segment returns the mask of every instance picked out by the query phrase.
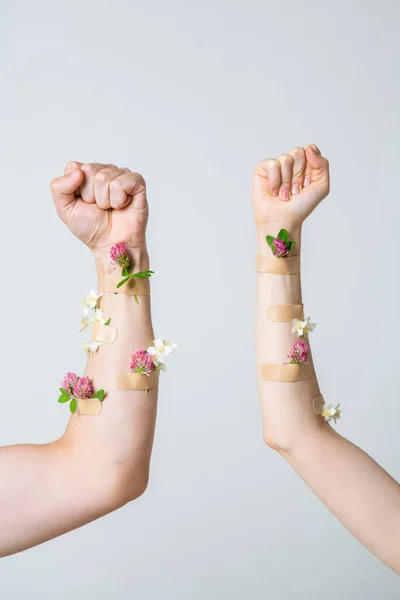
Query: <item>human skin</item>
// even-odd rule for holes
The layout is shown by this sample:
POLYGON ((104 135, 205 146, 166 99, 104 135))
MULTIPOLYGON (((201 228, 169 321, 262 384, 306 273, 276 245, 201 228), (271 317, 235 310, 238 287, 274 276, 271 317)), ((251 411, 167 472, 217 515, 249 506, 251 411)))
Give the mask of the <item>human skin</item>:
MULTIPOLYGON (((313 408, 313 401, 320 393, 314 367, 312 378, 297 382, 266 382, 261 379, 261 364, 288 362, 286 354, 298 336, 291 333, 291 323, 273 323, 267 317, 267 307, 274 304, 302 304, 301 274, 282 275, 257 272, 256 337, 256 360, 259 400, 265 442, 285 458, 313 491, 340 521, 373 553, 396 572, 400 573, 400 485, 368 455, 336 432, 313 408)), ((277 234, 280 228, 285 228, 296 243, 293 253, 300 254, 302 224, 329 192, 329 164, 314 144, 302 148, 297 147, 275 159, 266 159, 259 163, 254 171, 252 183, 252 198, 257 234, 257 253, 271 253, 265 239, 265 230, 272 229, 277 234)), ((329 403, 340 403, 339 399, 329 399, 329 403)), ((309 345, 309 338, 304 341, 309 345)))
MULTIPOLYGON (((140 296, 138 305, 131 295, 107 293, 101 299, 101 309, 119 333, 114 344, 104 344, 88 362, 85 374, 92 379, 95 390, 103 388, 106 392, 100 416, 71 415, 64 435, 58 440, 42 445, 17 445, 0 448, 0 556, 10 555, 46 541, 94 520, 139 497, 147 487, 156 416, 158 387, 152 388, 149 392, 116 390, 114 375, 119 371, 128 371, 129 356, 138 349, 150 346, 154 338, 151 320, 149 296, 140 296)), ((122 241, 126 243, 133 258, 135 271, 149 269, 149 261, 145 237, 148 214, 145 182, 139 174, 111 165, 70 163, 65 168, 64 175, 53 180, 51 186, 56 209, 61 220, 92 252, 97 268, 110 269, 109 251, 112 244, 122 241)))

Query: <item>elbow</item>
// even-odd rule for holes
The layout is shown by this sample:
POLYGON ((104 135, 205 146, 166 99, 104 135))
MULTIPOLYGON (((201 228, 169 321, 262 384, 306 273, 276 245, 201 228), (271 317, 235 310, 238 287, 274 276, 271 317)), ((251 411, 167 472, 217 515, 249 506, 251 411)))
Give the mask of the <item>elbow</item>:
POLYGON ((130 469, 129 471, 113 469, 107 473, 102 473, 101 478, 101 483, 98 482, 93 485, 97 491, 94 495, 97 499, 99 513, 104 515, 114 511, 137 499, 144 494, 147 488, 149 479, 148 469, 130 469))
POLYGON ((290 447, 290 441, 288 437, 283 435, 277 435, 276 433, 269 430, 263 430, 263 439, 266 445, 271 449, 275 451, 280 454, 282 454, 288 451, 290 447))
POLYGON ((139 469, 132 472, 118 474, 111 490, 111 500, 115 507, 117 509, 137 499, 144 494, 148 486, 149 478, 149 473, 148 469, 139 469))

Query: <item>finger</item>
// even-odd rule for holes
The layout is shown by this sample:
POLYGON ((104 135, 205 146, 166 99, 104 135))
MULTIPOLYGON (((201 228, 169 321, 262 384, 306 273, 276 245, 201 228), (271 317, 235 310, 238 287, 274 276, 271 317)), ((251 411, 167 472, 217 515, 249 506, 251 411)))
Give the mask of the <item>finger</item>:
POLYGON ((313 171, 316 167, 316 165, 320 165, 320 159, 322 159, 321 153, 318 147, 314 144, 308 144, 305 148, 305 154, 307 162, 304 177, 304 187, 310 184, 313 180, 313 171))
POLYGON ((111 180, 110 185, 110 203, 112 208, 117 209, 123 208, 131 203, 134 198, 136 208, 142 208, 138 205, 141 201, 140 195, 144 192, 144 199, 145 197, 145 183, 143 177, 137 173, 131 173, 128 169, 128 171, 111 180))
POLYGON ((118 168, 114 165, 109 164, 93 163, 86 163, 81 166, 82 172, 83 170, 85 176, 84 181, 80 189, 80 193, 83 201, 92 204, 96 202, 95 196, 94 183, 96 174, 102 169, 107 167, 111 167, 118 168))
POLYGON ((295 147, 288 153, 294 158, 293 173, 291 190, 291 194, 294 195, 298 194, 301 190, 303 186, 304 174, 306 166, 306 162, 305 150, 301 147, 295 147))
POLYGON ((67 174, 52 180, 50 186, 58 214, 62 217, 65 212, 76 202, 75 192, 82 183, 84 175, 80 168, 74 168, 67 174))
POLYGON ((110 167, 105 167, 97 172, 94 178, 94 189, 95 199, 96 203, 100 208, 105 210, 111 208, 110 199, 110 184, 112 180, 123 174, 123 171, 114 166, 110 167))
POLYGON ((263 159, 257 166, 254 173, 262 178, 261 182, 262 184, 263 192, 266 192, 276 197, 279 193, 279 189, 281 185, 281 173, 280 164, 278 160, 274 159, 263 159), (267 184, 265 187, 265 182, 267 184))
POLYGON ((69 162, 68 162, 64 169, 64 175, 68 174, 71 171, 76 168, 79 168, 84 164, 76 161, 71 161, 69 162))
POLYGON ((287 201, 291 198, 291 190, 293 171, 294 161, 293 157, 289 154, 283 154, 278 157, 278 161, 280 162, 282 183, 279 191, 279 195, 282 200, 287 201))

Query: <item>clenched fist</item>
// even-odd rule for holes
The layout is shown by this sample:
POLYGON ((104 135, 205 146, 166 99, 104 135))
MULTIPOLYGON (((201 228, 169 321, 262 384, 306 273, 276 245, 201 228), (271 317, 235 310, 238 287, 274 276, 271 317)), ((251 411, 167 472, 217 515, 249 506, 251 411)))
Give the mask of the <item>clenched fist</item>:
POLYGON ((295 147, 286 154, 281 155, 274 159, 267 159, 260 162, 254 171, 252 186, 252 199, 256 224, 265 224, 278 221, 291 223, 295 226, 300 226, 322 200, 329 192, 329 163, 321 154, 316 145, 310 144, 304 148, 300 147, 295 147))
POLYGON ((145 181, 140 174, 131 172, 128 168, 119 168, 111 164, 104 165, 96 163, 86 164, 73 161, 66 165, 63 176, 54 179, 51 183, 51 188, 58 215, 76 237, 82 241, 96 254, 107 253, 112 245, 123 241, 134 254, 140 253, 142 260, 144 254, 147 254, 145 234, 148 217, 148 208, 145 181))

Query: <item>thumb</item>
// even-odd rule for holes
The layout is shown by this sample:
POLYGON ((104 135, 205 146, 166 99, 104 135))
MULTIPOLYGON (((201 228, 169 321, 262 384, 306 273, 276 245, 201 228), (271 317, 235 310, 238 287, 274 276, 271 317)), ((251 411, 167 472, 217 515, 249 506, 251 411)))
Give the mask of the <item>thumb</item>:
POLYGON ((76 200, 75 193, 81 184, 84 178, 84 172, 79 168, 74 168, 63 176, 53 179, 50 185, 56 209, 60 217, 71 207, 75 204, 76 200))

